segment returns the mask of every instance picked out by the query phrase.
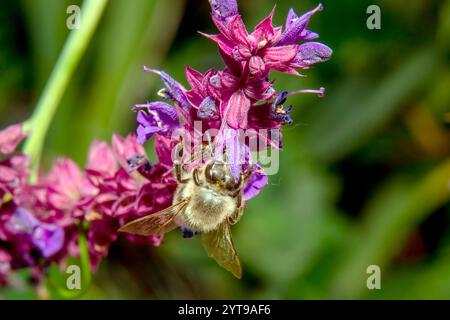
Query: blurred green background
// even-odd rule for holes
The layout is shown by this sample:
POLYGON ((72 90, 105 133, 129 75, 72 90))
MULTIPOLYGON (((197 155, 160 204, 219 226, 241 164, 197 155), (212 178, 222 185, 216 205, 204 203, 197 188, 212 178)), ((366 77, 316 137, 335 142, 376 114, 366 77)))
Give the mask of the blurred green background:
MULTIPOLYGON (((184 240, 177 231, 168 235, 159 248, 132 246, 121 240, 114 244, 83 298, 104 299, 132 298, 291 299, 356 298, 361 299, 450 298, 450 101, 450 1, 436 0, 339 0, 322 0, 325 10, 313 16, 310 29, 320 33, 322 42, 334 49, 332 60, 306 71, 306 79, 272 73, 278 91, 325 86, 328 94, 322 99, 307 95, 292 97, 294 125, 284 129, 284 150, 281 154, 280 171, 258 197, 250 201, 243 219, 233 229, 235 243, 243 263, 244 277, 240 282, 205 255, 198 239, 184 240), (366 9, 371 3, 381 6, 382 30, 368 30, 366 9), (381 266, 381 290, 367 290, 368 265, 381 266)), ((222 67, 215 45, 196 32, 217 32, 210 20, 208 0, 111 0, 57 112, 45 146, 44 165, 47 169, 56 156, 67 155, 83 165, 88 147, 93 138, 109 140, 113 132, 124 134, 135 130, 135 116, 129 106, 157 98, 156 93, 161 86, 157 77, 142 72, 142 64, 167 71, 185 85, 183 70, 186 64, 203 71, 213 66, 222 67)), ((66 7, 82 3, 75 0, 2 1, 0 16, 0 127, 28 119, 68 35, 66 7)), ((249 30, 277 4, 275 24, 283 24, 290 7, 300 13, 317 6, 318 0, 242 0, 239 7, 249 30)), ((0 291, 0 296, 8 298, 34 298, 27 283, 19 280, 15 288, 0 291)))

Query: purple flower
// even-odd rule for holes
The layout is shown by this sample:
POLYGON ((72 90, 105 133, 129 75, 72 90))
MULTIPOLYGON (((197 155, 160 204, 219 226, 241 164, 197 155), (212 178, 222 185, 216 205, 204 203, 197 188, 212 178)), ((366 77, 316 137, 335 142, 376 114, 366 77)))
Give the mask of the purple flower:
POLYGON ((235 0, 209 0, 211 7, 212 14, 216 19, 221 21, 226 24, 230 18, 236 15, 238 15, 238 8, 237 1, 235 0))
POLYGON ((201 119, 207 119, 211 118, 215 115, 217 114, 217 109, 215 100, 211 97, 206 97, 201 103, 198 108, 197 116, 201 119))
POLYGON ((272 27, 272 19, 274 11, 272 11, 269 16, 257 25, 252 33, 248 34, 245 26, 240 16, 234 15, 226 25, 222 21, 212 18, 221 33, 219 35, 207 36, 217 43, 224 54, 233 60, 248 64, 250 76, 261 78, 266 76, 270 69, 277 70, 283 72, 297 74, 290 65, 296 55, 298 50, 296 45, 289 45, 279 46, 278 44, 281 34, 281 27, 272 27))
POLYGON ((273 118, 283 123, 284 124, 292 124, 293 122, 291 115, 292 106, 290 105, 286 107, 280 105, 276 105, 272 110, 271 114, 273 118))
POLYGON ((255 168, 259 169, 259 170, 251 174, 251 175, 247 183, 244 188, 243 193, 243 199, 246 201, 258 195, 261 189, 267 185, 268 183, 268 177, 266 174, 262 173, 261 167, 255 164, 255 168))
POLYGON ((145 108, 147 109, 138 111, 137 121, 139 125, 137 129, 137 139, 138 143, 143 144, 156 133, 163 135, 170 136, 174 130, 180 126, 178 114, 173 107, 163 102, 155 102, 144 105, 138 105, 139 108, 145 108))
POLYGON ((28 211, 22 208, 17 208, 8 221, 8 226, 9 232, 23 234, 27 235, 35 247, 39 250, 43 257, 47 258, 52 256, 58 252, 62 247, 64 243, 64 230, 59 225, 46 223, 41 222, 28 211))
POLYGON ((292 107, 293 106, 289 106, 285 107, 282 105, 286 102, 288 94, 288 93, 289 92, 285 91, 281 93, 280 93, 272 105, 271 110, 271 117, 285 124, 292 124, 293 121, 290 114, 292 107))
POLYGON ((185 88, 165 72, 146 67, 144 67, 144 71, 147 72, 154 73, 160 76, 161 80, 166 88, 159 92, 165 98, 169 98, 180 107, 185 113, 189 113, 190 109, 190 105, 185 94, 185 88))
POLYGON ((192 89, 186 92, 186 95, 191 105, 195 107, 197 113, 193 115, 193 119, 197 117, 201 119, 211 120, 212 117, 216 114, 221 96, 221 92, 220 77, 217 71, 213 69, 208 70, 205 74, 203 74, 187 66, 185 71, 187 79, 192 89))
MULTIPOLYGON (((272 27, 273 9, 268 17, 258 24, 252 34, 248 34, 240 15, 232 15, 225 24, 223 19, 218 19, 213 13, 213 19, 220 32, 220 35, 207 36, 218 44, 221 51, 225 57, 225 62, 231 71, 237 68, 231 64, 233 60, 243 63, 248 70, 250 76, 261 79, 268 75, 270 70, 276 70, 285 73, 300 75, 295 69, 303 68, 311 64, 304 65, 299 62, 304 54, 300 52, 306 48, 296 45, 299 40, 308 41, 317 38, 318 35, 309 31, 306 28, 312 15, 317 11, 322 10, 323 6, 319 5, 316 9, 312 10, 299 18, 292 9, 289 13, 286 25, 286 30, 282 33, 282 27, 272 27)), ((314 63, 327 60, 331 55, 331 50, 322 44, 320 48, 316 46, 315 54, 319 57, 313 59, 314 63)))
POLYGON ((52 256, 58 252, 62 247, 64 243, 64 229, 56 224, 41 224, 34 229, 32 236, 32 240, 34 244, 41 252, 43 256, 47 258, 52 256))
POLYGON ((315 42, 310 42, 300 45, 298 52, 292 63, 296 68, 300 68, 305 69, 312 65, 317 63, 326 61, 330 58, 332 54, 332 50, 327 46, 323 44, 315 42))
POLYGON ((315 39, 319 37, 319 35, 306 29, 308 26, 310 18, 318 11, 323 10, 323 5, 319 4, 316 8, 299 17, 292 8, 290 10, 287 17, 285 30, 281 36, 278 45, 286 45, 293 44, 299 41, 309 41, 315 39))

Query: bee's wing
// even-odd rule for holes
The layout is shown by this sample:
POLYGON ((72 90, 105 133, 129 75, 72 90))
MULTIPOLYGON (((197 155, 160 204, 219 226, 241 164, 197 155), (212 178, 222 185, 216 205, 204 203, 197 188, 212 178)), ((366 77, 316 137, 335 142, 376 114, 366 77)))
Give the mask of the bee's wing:
POLYGON ((155 235, 162 235, 178 227, 174 220, 177 215, 178 214, 183 211, 189 201, 186 199, 158 212, 132 221, 128 223, 121 227, 118 231, 121 232, 126 232, 130 233, 144 236, 155 235))
POLYGON ((202 234, 202 242, 205 249, 209 257, 213 258, 218 264, 227 270, 231 272, 235 276, 240 279, 242 275, 242 270, 239 258, 236 250, 233 243, 230 227, 228 220, 220 225, 218 229, 207 233, 202 234))

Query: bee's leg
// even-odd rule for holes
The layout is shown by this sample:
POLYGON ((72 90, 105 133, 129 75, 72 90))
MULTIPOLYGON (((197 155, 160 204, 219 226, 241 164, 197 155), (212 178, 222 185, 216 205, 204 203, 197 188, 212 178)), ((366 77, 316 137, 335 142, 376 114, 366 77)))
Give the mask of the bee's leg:
POLYGON ((241 173, 238 180, 236 189, 232 192, 231 196, 234 197, 236 197, 240 195, 243 188, 247 182, 250 175, 249 174, 241 173))
POLYGON ((244 212, 244 203, 242 197, 242 193, 240 193, 237 197, 237 207, 235 211, 231 217, 229 219, 230 224, 234 225, 235 224, 239 221, 242 216, 244 212))
POLYGON ((198 173, 198 168, 194 168, 196 169, 193 169, 193 178, 194 182, 197 186, 201 186, 202 184, 202 183, 199 178, 198 174, 199 172, 198 173))
POLYGON ((183 152, 183 142, 181 138, 180 137, 180 141, 175 147, 175 157, 173 162, 174 164, 175 173, 175 177, 178 183, 186 183, 188 180, 188 178, 184 176, 185 171, 186 172, 184 163, 182 165, 181 159, 181 155, 183 152))
POLYGON ((209 149, 209 155, 212 159, 214 156, 214 152, 213 145, 210 133, 211 132, 207 131, 206 130, 205 135, 208 144, 207 148, 209 149))
POLYGON ((176 179, 178 183, 186 183, 188 180, 188 178, 184 176, 184 174, 186 171, 183 164, 180 163, 176 161, 174 163, 175 173, 176 179))

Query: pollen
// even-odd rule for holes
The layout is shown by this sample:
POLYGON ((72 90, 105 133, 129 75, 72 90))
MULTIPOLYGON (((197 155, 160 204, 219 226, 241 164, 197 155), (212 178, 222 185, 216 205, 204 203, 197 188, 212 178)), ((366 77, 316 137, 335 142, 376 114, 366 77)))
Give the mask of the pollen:
POLYGON ((260 50, 264 48, 267 44, 268 43, 267 39, 265 39, 261 40, 258 44, 258 49, 260 50))

